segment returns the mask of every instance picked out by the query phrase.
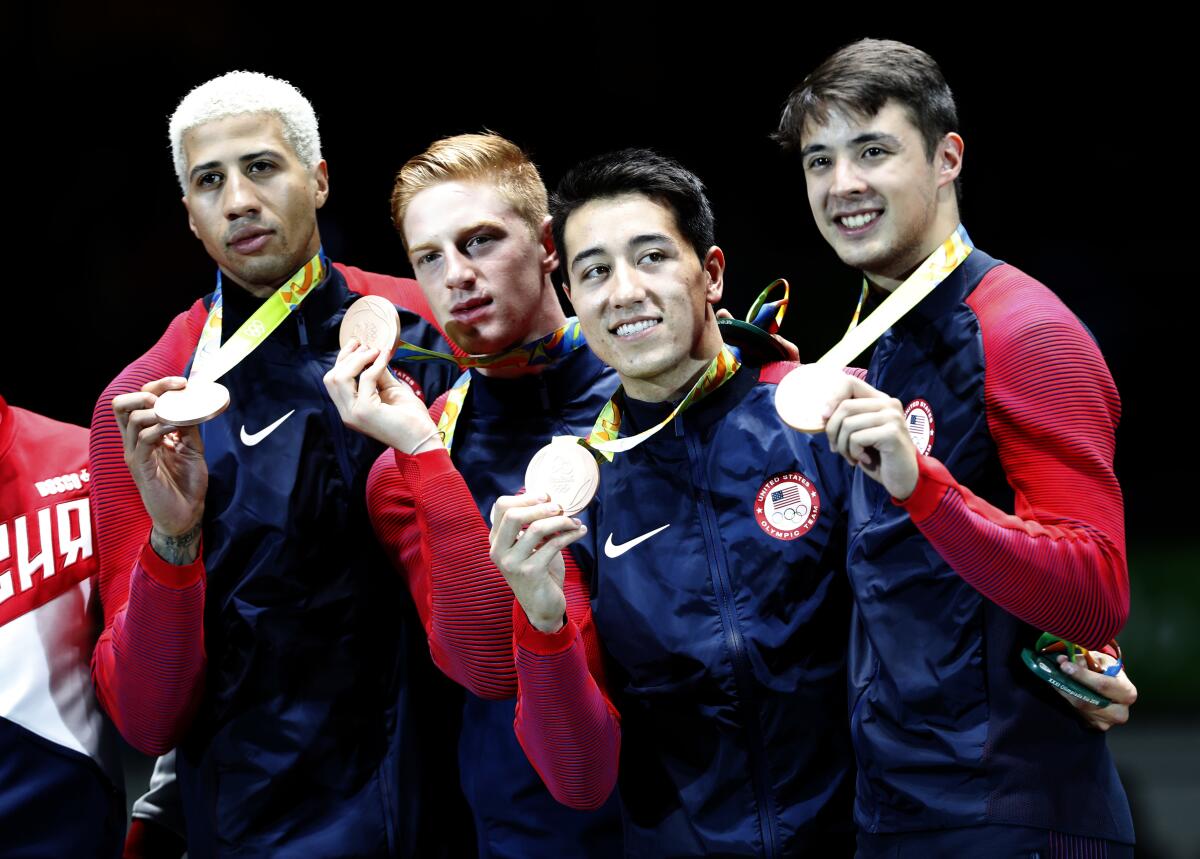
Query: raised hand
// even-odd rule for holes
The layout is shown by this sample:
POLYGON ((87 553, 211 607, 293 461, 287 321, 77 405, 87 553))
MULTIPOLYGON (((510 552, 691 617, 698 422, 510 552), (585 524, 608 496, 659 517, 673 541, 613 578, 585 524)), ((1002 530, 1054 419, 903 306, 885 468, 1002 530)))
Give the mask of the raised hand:
POLYGON ((850 395, 830 410, 826 424, 826 432, 832 451, 841 455, 853 466, 860 466, 866 474, 883 485, 892 496, 901 501, 906 499, 915 491, 918 475, 917 453, 905 423, 904 409, 901 403, 856 377, 848 376, 850 395))
POLYGON ((431 448, 437 443, 436 428, 425 406, 408 385, 394 378, 387 370, 387 357, 378 350, 365 347, 352 338, 340 352, 334 366, 323 377, 326 388, 344 423, 351 428, 406 453, 414 453, 431 448))
POLYGON ((167 377, 147 384, 141 391, 115 397, 112 406, 123 440, 124 458, 153 524, 151 543, 160 556, 174 564, 190 563, 197 558, 208 476, 202 439, 196 427, 178 427, 160 422, 153 410, 158 397, 167 391, 186 388, 186 380, 181 377, 167 377))
POLYGON ((564 515, 561 506, 550 501, 547 495, 502 496, 494 505, 490 556, 492 561, 505 577, 532 625, 540 631, 550 633, 557 632, 564 624, 566 601, 563 586, 565 571, 562 550, 585 535, 587 530, 580 520, 564 515))

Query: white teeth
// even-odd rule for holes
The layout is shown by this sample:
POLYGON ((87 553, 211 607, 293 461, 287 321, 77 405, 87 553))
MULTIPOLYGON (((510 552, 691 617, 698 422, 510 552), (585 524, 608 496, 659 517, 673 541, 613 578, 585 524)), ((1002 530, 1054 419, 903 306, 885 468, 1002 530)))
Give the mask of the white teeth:
POLYGON ((658 320, 643 320, 641 321, 621 324, 617 327, 616 332, 618 336, 627 336, 641 332, 659 324, 658 320))
POLYGON ((838 220, 846 227, 852 229, 858 229, 873 221, 879 216, 879 212, 871 212, 871 213, 842 217, 838 220))

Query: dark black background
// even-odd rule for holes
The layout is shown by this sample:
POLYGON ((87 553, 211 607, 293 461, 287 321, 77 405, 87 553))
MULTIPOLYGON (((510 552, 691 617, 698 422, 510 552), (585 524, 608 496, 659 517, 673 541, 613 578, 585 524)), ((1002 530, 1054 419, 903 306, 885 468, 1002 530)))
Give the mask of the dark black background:
POLYGON ((792 281, 792 308, 784 330, 811 360, 837 340, 853 308, 858 279, 837 261, 812 225, 799 168, 768 139, 789 89, 829 52, 860 35, 900 38, 924 48, 938 58, 958 98, 966 148, 964 220, 980 247, 1046 281, 1096 333, 1125 402, 1118 457, 1132 535, 1179 534, 1179 516, 1163 514, 1163 501, 1182 502, 1192 453, 1184 429, 1181 355, 1191 290, 1188 190, 1187 100, 1170 94, 1182 56, 1162 40, 1172 26, 1105 19, 1055 21, 1014 11, 1003 20, 977 21, 981 11, 928 8, 919 18, 879 20, 875 9, 846 3, 821 8, 732 5, 717 15, 693 7, 651 3, 557 6, 450 4, 387 6, 356 14, 338 3, 311 15, 285 5, 217 3, 182 5, 93 4, 48 6, 11 47, 25 57, 13 71, 6 139, 9 274, 3 307, 0 391, 11 403, 84 424, 104 383, 155 340, 171 317, 212 288, 213 267, 187 228, 166 141, 166 119, 187 89, 230 68, 256 69, 289 79, 313 101, 320 118, 333 195, 321 214, 322 234, 332 258, 386 273, 410 273, 387 213, 392 174, 407 158, 442 135, 491 127, 530 149, 549 184, 582 156, 626 145, 650 145, 678 157, 708 182, 729 267, 726 305, 740 316, 758 290, 777 275, 792 281))
POLYGON ((212 288, 214 268, 187 228, 168 149, 166 119, 187 89, 233 68, 255 69, 291 80, 312 100, 320 118, 333 195, 321 214, 322 235, 332 258, 384 273, 410 274, 387 212, 392 176, 404 161, 441 135, 492 128, 530 149, 550 185, 577 159, 612 148, 646 144, 680 158, 709 184, 728 264, 727 306, 740 315, 760 288, 779 275, 791 279, 793 302, 784 330, 811 360, 837 340, 853 308, 858 282, 825 245, 812 223, 799 169, 768 140, 787 92, 830 51, 861 36, 901 38, 935 55, 957 95, 966 147, 963 218, 978 246, 1047 282, 1095 333, 1116 379, 1124 405, 1116 465, 1126 501, 1134 613, 1122 637, 1141 696, 1132 725, 1110 735, 1138 814, 1142 855, 1158 855, 1153 842, 1174 830, 1176 843, 1200 842, 1194 808, 1195 715, 1200 679, 1185 657, 1200 647, 1200 548, 1193 511, 1195 398, 1189 394, 1195 279, 1195 157, 1194 28, 1145 4, 1080 6, 1077 14, 1054 16, 1049 5, 824 3, 687 5, 654 3, 471 4, 431 0, 358 9, 341 1, 312 10, 279 3, 44 4, 5 11, 3 123, 6 274, 0 310, 0 393, 13 404, 86 425, 102 386, 157 338, 171 318, 212 288))

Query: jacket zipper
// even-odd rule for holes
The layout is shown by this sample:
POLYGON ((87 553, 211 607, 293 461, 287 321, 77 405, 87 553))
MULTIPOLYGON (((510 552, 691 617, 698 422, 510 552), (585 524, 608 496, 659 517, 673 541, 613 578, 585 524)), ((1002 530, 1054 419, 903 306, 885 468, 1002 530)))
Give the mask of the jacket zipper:
POLYGON ((766 753, 757 717, 748 706, 752 689, 751 672, 743 638, 736 619, 732 591, 724 561, 724 555, 719 550, 718 530, 707 479, 702 466, 703 460, 697 433, 684 433, 683 414, 676 417, 676 434, 685 436, 701 513, 701 523, 707 550, 714 574, 713 580, 726 639, 732 655, 736 687, 742 700, 743 723, 749 735, 752 776, 760 827, 767 857, 780 856, 777 822, 773 814, 766 774, 766 753))
POLYGON ((305 321, 298 309, 295 314, 297 321, 300 350, 303 357, 306 370, 315 381, 318 396, 322 403, 321 411, 329 428, 341 472, 347 488, 347 492, 353 492, 354 488, 353 480, 354 476, 345 440, 347 429, 329 398, 324 386, 323 374, 318 363, 308 360, 313 357, 310 349, 305 321))

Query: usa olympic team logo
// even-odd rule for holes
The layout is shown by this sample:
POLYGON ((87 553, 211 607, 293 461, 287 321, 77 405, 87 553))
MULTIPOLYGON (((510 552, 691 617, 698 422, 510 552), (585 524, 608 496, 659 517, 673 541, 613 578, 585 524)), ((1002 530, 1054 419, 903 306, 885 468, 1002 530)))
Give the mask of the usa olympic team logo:
POLYGON ((794 540, 809 532, 820 515, 820 499, 816 487, 800 472, 788 472, 775 475, 763 483, 756 496, 754 507, 756 520, 764 532, 774 538, 782 540, 794 540))
POLYGON ((931 408, 927 401, 920 399, 916 399, 907 406, 905 412, 905 419, 906 427, 917 450, 922 455, 928 455, 932 448, 935 437, 935 424, 931 408))

